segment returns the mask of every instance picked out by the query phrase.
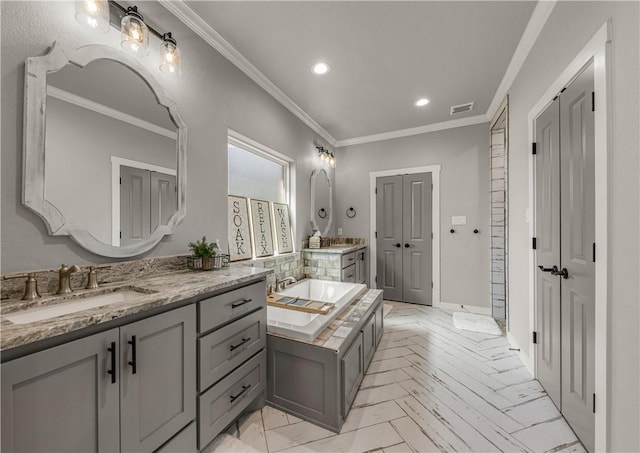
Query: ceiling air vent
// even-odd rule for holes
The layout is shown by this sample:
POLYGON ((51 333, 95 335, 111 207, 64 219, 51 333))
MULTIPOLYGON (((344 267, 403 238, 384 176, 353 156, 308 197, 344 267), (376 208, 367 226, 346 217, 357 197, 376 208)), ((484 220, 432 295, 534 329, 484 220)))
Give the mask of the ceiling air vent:
POLYGON ((451 107, 450 112, 451 115, 467 112, 472 110, 474 103, 475 102, 470 102, 464 104, 453 106, 451 107))

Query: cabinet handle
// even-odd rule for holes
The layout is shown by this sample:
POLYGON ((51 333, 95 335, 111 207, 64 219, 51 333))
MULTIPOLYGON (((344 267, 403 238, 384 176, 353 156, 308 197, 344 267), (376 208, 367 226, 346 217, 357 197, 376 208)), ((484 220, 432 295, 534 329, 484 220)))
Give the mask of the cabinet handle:
POLYGON ((253 301, 251 300, 253 299, 244 299, 240 302, 234 303, 232 303, 231 308, 233 309, 248 303, 253 301))
POLYGON ((116 369, 117 365, 116 348, 116 342, 111 342, 110 346, 107 350, 110 352, 111 358, 111 369, 107 370, 107 373, 111 375, 111 383, 116 383, 116 369))
POLYGON ((238 399, 241 395, 245 393, 251 386, 250 384, 248 385, 244 385, 242 386, 242 390, 236 395, 230 395, 230 401, 231 403, 238 399))
POLYGON ((350 278, 354 277, 354 274, 351 274, 346 277, 346 278, 350 278))
POLYGON ((132 366, 132 374, 136 374, 137 370, 136 347, 136 337, 134 334, 128 342, 132 347, 131 349, 132 351, 132 360, 127 363, 132 366))
POLYGON ((242 340, 239 344, 235 345, 230 345, 230 351, 234 351, 236 349, 240 347, 251 340, 250 336, 246 338, 242 338, 242 340))

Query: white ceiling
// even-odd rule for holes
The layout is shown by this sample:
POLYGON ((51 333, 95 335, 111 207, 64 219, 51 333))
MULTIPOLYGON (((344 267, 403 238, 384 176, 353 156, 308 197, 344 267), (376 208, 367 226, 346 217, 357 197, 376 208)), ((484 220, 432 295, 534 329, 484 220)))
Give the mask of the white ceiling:
POLYGON ((186 1, 179 8, 204 28, 208 25, 223 38, 227 47, 255 73, 268 79, 276 92, 296 104, 302 116, 316 123, 334 139, 340 141, 441 123, 455 119, 484 115, 492 102, 536 5, 535 1, 387 1, 186 1), (320 60, 328 61, 332 70, 321 78, 311 73, 311 65, 320 60), (448 113, 451 106, 471 101, 475 103, 473 111, 453 116, 448 113), (419 97, 427 97, 432 101, 427 107, 418 108, 414 104, 419 97))

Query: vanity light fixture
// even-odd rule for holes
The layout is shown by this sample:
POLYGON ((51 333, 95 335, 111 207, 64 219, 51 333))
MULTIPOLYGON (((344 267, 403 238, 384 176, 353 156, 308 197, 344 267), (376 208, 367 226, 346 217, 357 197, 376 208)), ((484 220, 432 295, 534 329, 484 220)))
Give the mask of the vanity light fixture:
POLYGON ((82 1, 77 1, 75 6, 76 12, 76 19, 79 23, 97 31, 105 33, 109 31, 109 5, 107 0, 84 0, 82 1))
POLYGON ((121 44, 124 49, 137 56, 145 56, 149 54, 149 33, 161 39, 160 69, 163 73, 171 75, 180 75, 182 71, 182 59, 180 50, 175 39, 170 32, 162 34, 144 22, 142 14, 138 10, 137 6, 124 7, 115 1, 111 0, 85 0, 76 2, 76 18, 79 22, 99 31, 108 31, 110 23, 110 7, 117 11, 116 20, 120 17, 121 35, 121 44))
POLYGON ((334 154, 323 147, 321 146, 316 146, 317 151, 318 149, 319 156, 321 160, 329 163, 332 168, 335 168, 336 164, 336 160, 334 154))
POLYGON ((136 6, 129 6, 121 21, 121 35, 122 39, 121 44, 124 49, 136 55, 145 56, 149 54, 149 31, 147 26, 144 22, 143 17, 138 11, 136 6))
POLYGON ((162 36, 162 42, 161 57, 160 70, 165 73, 179 75, 181 74, 181 54, 176 41, 173 37, 172 38, 170 31, 162 36))
POLYGON ((430 103, 430 100, 426 98, 422 98, 417 101, 416 101, 415 105, 419 107, 421 107, 425 106, 430 103))
POLYGON ((312 72, 317 75, 323 75, 329 72, 331 68, 330 67, 328 63, 324 62, 318 62, 312 66, 312 72))

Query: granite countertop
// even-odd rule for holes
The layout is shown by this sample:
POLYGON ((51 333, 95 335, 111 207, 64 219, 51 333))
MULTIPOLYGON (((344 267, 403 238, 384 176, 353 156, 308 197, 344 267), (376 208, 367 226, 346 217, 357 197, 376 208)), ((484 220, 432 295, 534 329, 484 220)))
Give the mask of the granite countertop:
POLYGON ((31 343, 139 313, 149 309, 164 306, 197 296, 210 293, 243 283, 259 279, 273 272, 269 269, 240 266, 231 266, 230 268, 208 272, 196 272, 184 270, 146 277, 133 281, 106 284, 95 290, 77 290, 66 296, 48 295, 33 301, 24 301, 17 299, 5 299, 0 304, 0 326, 1 330, 0 351, 6 350, 31 343), (97 295, 126 290, 135 291, 138 295, 129 298, 125 301, 25 324, 15 324, 5 318, 7 314, 14 313, 30 308, 53 306, 57 303, 70 301, 74 299, 81 300, 83 295, 88 293, 97 295))
POLYGON ((361 295, 323 331, 313 340, 308 341, 303 339, 290 337, 279 333, 267 332, 271 335, 294 340, 300 342, 339 351, 345 341, 349 336, 352 330, 358 327, 360 321, 364 317, 371 306, 378 298, 382 298, 382 290, 376 289, 368 289, 361 295))
POLYGON ((315 249, 313 248, 305 248, 301 250, 304 252, 316 252, 338 254, 344 254, 367 248, 367 245, 361 244, 357 245, 347 244, 343 244, 341 245, 337 245, 326 247, 319 248, 315 249))

